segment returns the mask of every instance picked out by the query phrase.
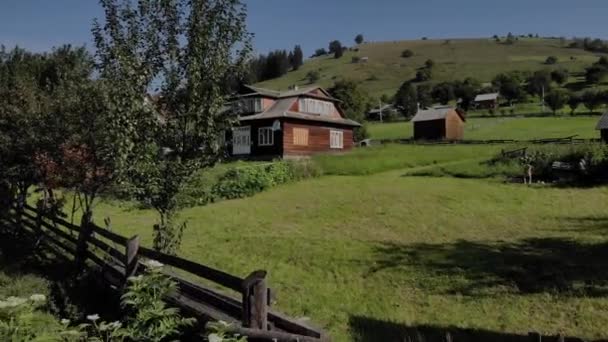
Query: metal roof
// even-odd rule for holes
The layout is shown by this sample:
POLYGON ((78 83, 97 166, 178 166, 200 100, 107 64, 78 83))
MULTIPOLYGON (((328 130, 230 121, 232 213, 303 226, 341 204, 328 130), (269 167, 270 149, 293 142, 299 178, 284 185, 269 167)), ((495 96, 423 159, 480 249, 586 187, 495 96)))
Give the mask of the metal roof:
POLYGON ((477 102, 482 101, 497 100, 499 96, 499 93, 488 93, 486 94, 480 94, 475 97, 474 101, 477 102))
POLYGON ((596 130, 608 129, 608 111, 601 116, 601 117, 596 126, 596 130))
POLYGON ((258 95, 279 99, 280 98, 284 98, 302 96, 307 96, 334 101, 340 101, 332 97, 322 88, 320 86, 314 85, 302 88, 285 91, 278 91, 255 87, 250 85, 246 85, 244 86, 254 92, 241 95, 241 97, 246 97, 258 95), (319 89, 326 95, 321 96, 314 94, 309 94, 313 91, 319 89))
POLYGON ((436 120, 445 119, 448 113, 455 108, 448 106, 443 107, 435 107, 430 109, 420 110, 418 111, 411 121, 413 122, 430 121, 436 120))

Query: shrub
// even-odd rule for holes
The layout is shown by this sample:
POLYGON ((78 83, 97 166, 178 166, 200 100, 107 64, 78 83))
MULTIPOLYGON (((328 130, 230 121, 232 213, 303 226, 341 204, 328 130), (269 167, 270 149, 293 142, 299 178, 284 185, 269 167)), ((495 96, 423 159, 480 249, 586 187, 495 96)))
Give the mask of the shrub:
POLYGON ((431 69, 427 68, 424 68, 416 72, 416 81, 419 82, 424 82, 430 80, 432 77, 432 73, 431 69))
POLYGON ((320 79, 320 72, 316 70, 312 70, 314 71, 310 71, 306 74, 306 78, 310 84, 312 84, 316 82, 320 79))
POLYGON ((361 58, 358 56, 353 56, 351 60, 352 62, 352 63, 356 64, 360 62, 361 58))
POLYGON ((221 177, 217 184, 213 187, 213 191, 216 196, 227 199, 231 199, 248 197, 274 186, 288 182, 294 179, 294 175, 290 166, 287 162, 275 162, 269 165, 256 166, 232 169, 228 171, 225 175, 221 177))
POLYGON ((545 60, 545 64, 550 65, 556 64, 558 62, 558 58, 555 56, 550 56, 545 60))
POLYGON ((434 67, 435 63, 432 59, 429 59, 425 61, 425 67, 430 69, 434 67))
POLYGON ((413 51, 412 51, 408 49, 407 49, 402 52, 401 57, 405 58, 409 58, 413 56, 414 55, 413 51))

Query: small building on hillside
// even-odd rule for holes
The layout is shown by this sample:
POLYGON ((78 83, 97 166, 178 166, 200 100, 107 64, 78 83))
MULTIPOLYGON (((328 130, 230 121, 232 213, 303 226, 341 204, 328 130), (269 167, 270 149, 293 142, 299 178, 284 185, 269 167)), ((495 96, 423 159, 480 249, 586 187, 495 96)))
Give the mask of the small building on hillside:
POLYGON ((395 110, 392 104, 386 104, 379 107, 377 107, 373 108, 366 113, 366 117, 368 120, 377 121, 382 121, 382 119, 390 116, 391 112, 395 110))
POLYGON ((480 94, 475 97, 474 102, 474 107, 478 109, 494 109, 498 108, 500 94, 498 93, 489 93, 485 94, 480 94))
POLYGON ((601 116, 601 117, 596 126, 596 130, 600 130, 601 139, 606 143, 608 143, 608 111, 601 116))
POLYGON ((418 111, 412 120, 414 132, 414 139, 419 140, 461 140, 464 136, 464 130, 465 118, 464 114, 452 107, 446 106, 442 106, 418 111))
POLYGON ((238 115, 238 123, 229 135, 229 151, 231 155, 238 157, 268 159, 277 157, 282 158, 305 156, 322 152, 341 152, 350 150, 354 145, 353 130, 361 125, 353 120, 347 119, 337 100, 321 87, 313 86, 301 89, 296 88, 282 92, 249 86, 245 86, 241 95, 237 96, 233 102, 233 106, 236 110, 238 115))

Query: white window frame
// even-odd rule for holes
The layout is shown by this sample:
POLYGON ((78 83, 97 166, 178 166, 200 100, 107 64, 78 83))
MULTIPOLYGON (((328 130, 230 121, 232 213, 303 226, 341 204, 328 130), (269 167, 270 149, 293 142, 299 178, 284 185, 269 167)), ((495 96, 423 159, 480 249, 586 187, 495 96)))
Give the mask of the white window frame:
POLYGON ((326 116, 330 116, 333 112, 334 108, 333 103, 326 101, 308 98, 299 98, 299 104, 300 112, 315 114, 326 116))
POLYGON ((261 127, 259 128, 258 129, 258 146, 274 146, 274 132, 272 128, 273 127, 261 127))
POLYGON ((340 130, 330 130, 330 148, 335 149, 343 149, 344 147, 344 132, 340 130))

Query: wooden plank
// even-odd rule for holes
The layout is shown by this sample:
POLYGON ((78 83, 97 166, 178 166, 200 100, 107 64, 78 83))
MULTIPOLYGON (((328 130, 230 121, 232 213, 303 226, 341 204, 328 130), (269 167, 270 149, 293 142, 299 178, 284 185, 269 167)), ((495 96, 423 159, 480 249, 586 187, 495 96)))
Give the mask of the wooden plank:
POLYGON ((172 266, 196 275, 214 282, 236 291, 241 292, 243 279, 239 277, 184 259, 179 257, 165 254, 141 246, 139 250, 141 256, 158 261, 166 265, 172 266))
POLYGON ((289 332, 294 334, 298 334, 304 336, 308 336, 316 338, 323 338, 324 333, 321 329, 312 327, 306 323, 301 322, 291 318, 281 313, 270 310, 268 313, 268 318, 269 322, 273 324, 277 328, 281 330, 289 332))
POLYGON ((122 245, 126 245, 126 244, 128 240, 127 238, 103 228, 97 226, 93 224, 91 224, 93 232, 100 235, 109 240, 118 244, 122 245))
POLYGON ((101 251, 106 253, 113 257, 116 261, 123 262, 126 258, 125 254, 116 249, 103 241, 99 240, 98 239, 94 237, 90 237, 88 241, 88 243, 89 243, 99 248, 101 251))
POLYGON ((261 340, 266 341, 289 342, 312 342, 327 341, 327 339, 318 338, 283 332, 270 330, 264 330, 252 329, 233 325, 228 328, 228 332, 237 333, 243 336, 247 336, 248 340, 253 340, 257 341, 261 340))
POLYGON ((76 237, 70 235, 58 228, 48 223, 43 221, 42 223, 41 221, 41 226, 51 231, 55 234, 60 236, 62 238, 75 244, 77 243, 77 241, 76 237))
POLYGON ((136 235, 127 241, 126 245, 126 249, 125 268, 125 284, 129 277, 133 276, 136 274, 138 266, 138 253, 140 242, 139 236, 136 235))
POLYGON ((242 322, 245 327, 264 330, 267 330, 268 326, 268 294, 266 280, 267 272, 260 270, 252 273, 247 277, 245 279, 242 286, 243 290, 242 294, 243 312, 242 322))

